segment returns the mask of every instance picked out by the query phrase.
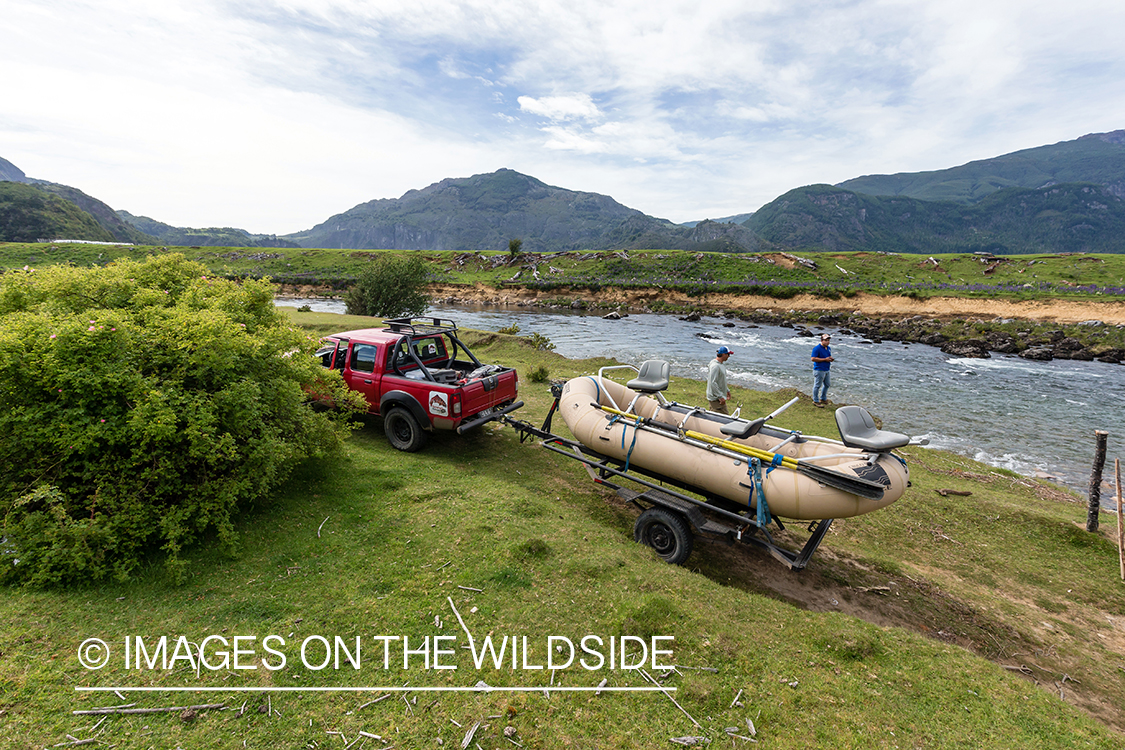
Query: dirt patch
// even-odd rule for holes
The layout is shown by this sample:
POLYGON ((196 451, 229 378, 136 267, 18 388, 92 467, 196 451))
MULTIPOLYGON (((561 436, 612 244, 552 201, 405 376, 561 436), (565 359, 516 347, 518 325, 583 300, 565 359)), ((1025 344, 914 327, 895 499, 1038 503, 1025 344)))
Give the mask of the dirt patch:
POLYGON ((920 299, 898 296, 883 296, 861 293, 843 300, 832 300, 810 295, 799 295, 787 300, 751 295, 712 294, 695 297, 679 292, 663 289, 642 290, 604 289, 595 293, 585 289, 559 288, 548 291, 520 288, 496 289, 480 283, 472 287, 463 285, 436 284, 430 287, 431 295, 439 299, 456 299, 479 304, 529 306, 551 301, 582 299, 588 304, 623 307, 640 312, 657 299, 675 305, 696 306, 714 310, 745 311, 764 309, 774 311, 799 310, 859 312, 869 316, 907 317, 916 315, 946 319, 955 318, 1008 318, 1075 323, 1096 319, 1110 325, 1125 324, 1125 302, 1069 301, 1065 300, 1015 301, 946 297, 920 299))
MULTIPOLYGON (((1071 677, 1082 669, 1052 648, 1045 649, 1034 633, 1024 635, 1009 625, 956 598, 921 577, 889 576, 822 546, 808 568, 798 572, 788 571, 762 549, 696 537, 696 548, 687 564, 702 564, 705 568, 696 570, 722 584, 774 598, 813 612, 837 611, 879 626, 904 628, 946 643, 957 645, 995 663, 1076 706, 1117 732, 1125 733, 1125 707, 1110 704, 1100 693, 1071 677)), ((804 541, 784 533, 774 534, 775 541, 797 550, 804 541)), ((1110 616, 1115 631, 1107 639, 1125 645, 1125 638, 1118 638, 1117 627, 1125 633, 1125 619, 1119 624, 1110 616)))

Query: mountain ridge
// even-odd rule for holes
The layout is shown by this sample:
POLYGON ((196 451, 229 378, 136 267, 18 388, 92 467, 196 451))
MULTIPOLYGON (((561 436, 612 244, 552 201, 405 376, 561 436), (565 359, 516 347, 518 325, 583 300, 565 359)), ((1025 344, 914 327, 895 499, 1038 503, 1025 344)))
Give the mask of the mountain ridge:
MULTIPOLYGON (((506 250, 510 239, 520 239, 526 252, 659 248, 722 252, 751 252, 776 249, 797 250, 868 249, 892 252, 1125 252, 1125 146, 1125 129, 1023 150, 936 171, 862 176, 838 184, 796 187, 752 213, 676 224, 625 206, 608 195, 563 189, 510 169, 442 180, 394 198, 367 200, 306 230, 286 235, 254 235, 234 227, 181 228, 112 208, 75 188, 30 178, 11 162, 0 158, 0 178, 62 198, 90 215, 100 230, 71 218, 62 223, 86 234, 71 239, 96 239, 107 233, 113 240, 138 244, 256 247, 289 246, 347 249, 446 250, 468 251, 506 250)), ((49 205, 25 192, 10 194, 8 203, 32 200, 32 204, 8 212, 24 221, 49 205)))

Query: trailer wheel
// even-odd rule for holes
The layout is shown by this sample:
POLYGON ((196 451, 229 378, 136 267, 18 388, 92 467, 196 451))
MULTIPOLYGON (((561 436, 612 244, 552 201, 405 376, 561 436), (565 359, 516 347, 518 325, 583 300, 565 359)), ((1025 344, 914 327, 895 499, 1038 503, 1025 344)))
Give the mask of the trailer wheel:
POLYGON ((389 410, 384 417, 384 431, 391 445, 398 450, 408 452, 416 452, 425 446, 428 437, 415 418, 405 409, 398 406, 389 410))
POLYGON ((693 538, 689 527, 680 516, 661 508, 650 508, 641 513, 636 522, 634 530, 634 540, 640 543, 652 547, 660 558, 671 564, 679 564, 685 562, 692 550, 693 538))

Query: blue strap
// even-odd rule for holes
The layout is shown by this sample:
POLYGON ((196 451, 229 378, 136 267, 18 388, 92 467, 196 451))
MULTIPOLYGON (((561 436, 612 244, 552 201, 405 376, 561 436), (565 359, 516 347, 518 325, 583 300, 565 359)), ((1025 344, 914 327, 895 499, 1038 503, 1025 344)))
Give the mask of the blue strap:
POLYGON ((774 453, 769 467, 767 467, 766 472, 767 476, 775 468, 782 466, 784 458, 782 454, 778 453, 774 453))
MULTIPOLYGON (((635 447, 638 432, 643 420, 639 415, 631 425, 634 429, 632 441, 626 454, 626 459, 623 471, 628 471, 632 452, 635 447)), ((622 439, 621 448, 625 451, 625 440, 627 429, 631 424, 624 420, 621 415, 614 415, 607 424, 611 425, 619 421, 623 421, 622 439)))
POLYGON ((761 462, 756 458, 751 458, 749 464, 748 472, 752 479, 752 498, 756 496, 757 500, 757 506, 756 513, 758 520, 760 526, 768 526, 772 519, 767 501, 765 497, 762 485, 761 462))

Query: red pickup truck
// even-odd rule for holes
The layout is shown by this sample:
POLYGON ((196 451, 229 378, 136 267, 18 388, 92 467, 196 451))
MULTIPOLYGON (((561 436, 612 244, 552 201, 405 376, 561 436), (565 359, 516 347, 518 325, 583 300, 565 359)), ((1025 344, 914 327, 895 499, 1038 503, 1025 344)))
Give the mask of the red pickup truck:
POLYGON ((457 336, 457 326, 453 321, 439 318, 386 320, 386 327, 341 332, 325 338, 317 354, 326 368, 339 370, 348 387, 364 394, 371 414, 382 415, 386 436, 396 449, 412 452, 422 449, 433 429, 456 430, 459 434, 520 408, 523 404, 518 399, 518 374, 513 368, 481 363, 457 336))

